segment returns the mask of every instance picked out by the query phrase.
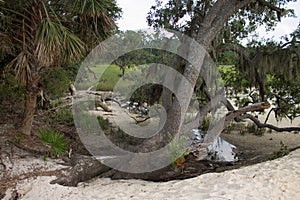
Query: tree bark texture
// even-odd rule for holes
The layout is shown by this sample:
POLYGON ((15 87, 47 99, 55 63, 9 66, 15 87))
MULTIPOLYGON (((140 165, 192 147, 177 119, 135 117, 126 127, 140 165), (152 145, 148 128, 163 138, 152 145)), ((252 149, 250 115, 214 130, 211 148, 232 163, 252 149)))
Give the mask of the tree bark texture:
POLYGON ((37 97, 39 94, 38 81, 39 83, 39 77, 38 73, 34 72, 33 71, 31 79, 27 81, 26 87, 25 102, 25 108, 24 115, 21 127, 21 131, 22 133, 27 135, 31 135, 32 126, 36 109, 37 103, 37 97))

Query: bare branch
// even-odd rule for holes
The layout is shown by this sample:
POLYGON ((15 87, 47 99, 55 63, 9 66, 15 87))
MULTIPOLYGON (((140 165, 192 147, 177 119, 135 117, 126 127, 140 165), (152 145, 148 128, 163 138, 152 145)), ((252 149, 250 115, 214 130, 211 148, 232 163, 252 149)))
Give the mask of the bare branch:
POLYGON ((208 129, 209 134, 206 134, 205 138, 204 139, 204 143, 206 143, 208 144, 213 142, 221 133, 225 125, 231 121, 231 120, 241 116, 243 114, 250 111, 256 111, 266 109, 270 107, 270 104, 262 102, 260 103, 258 103, 247 106, 239 109, 240 110, 235 110, 230 112, 225 116, 209 130, 208 129), (222 123, 223 121, 224 119, 224 123, 222 123))
POLYGON ((226 116, 225 121, 225 123, 227 123, 233 119, 247 112, 254 111, 259 111, 270 108, 270 104, 269 103, 261 102, 260 103, 256 103, 239 109, 234 111, 229 112, 226 116))
POLYGON ((276 109, 274 108, 272 108, 268 113, 266 118, 264 124, 266 124, 268 120, 271 113, 272 112, 276 109))
POLYGON ((300 127, 278 127, 270 124, 266 124, 262 123, 255 117, 249 114, 244 114, 243 117, 245 119, 247 118, 254 122, 257 126, 259 128, 268 128, 274 130, 278 132, 285 132, 283 131, 289 132, 296 131, 300 131, 300 127))

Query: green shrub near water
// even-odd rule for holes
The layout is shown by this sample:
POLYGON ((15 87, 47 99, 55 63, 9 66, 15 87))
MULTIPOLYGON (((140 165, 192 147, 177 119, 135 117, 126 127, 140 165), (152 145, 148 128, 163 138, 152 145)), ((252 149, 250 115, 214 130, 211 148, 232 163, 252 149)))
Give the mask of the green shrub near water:
POLYGON ((273 158, 273 159, 280 158, 284 156, 289 154, 290 152, 289 148, 281 141, 280 144, 281 146, 279 151, 275 152, 274 151, 273 158))

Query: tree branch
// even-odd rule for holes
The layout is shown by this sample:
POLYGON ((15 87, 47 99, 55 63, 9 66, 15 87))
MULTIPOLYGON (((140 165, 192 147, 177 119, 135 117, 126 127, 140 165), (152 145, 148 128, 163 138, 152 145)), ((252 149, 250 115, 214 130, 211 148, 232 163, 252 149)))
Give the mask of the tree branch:
POLYGON ((215 3, 216 8, 211 9, 207 14, 208 18, 205 17, 203 24, 205 26, 202 26, 198 33, 196 40, 201 44, 208 50, 211 43, 217 34, 223 29, 224 25, 228 20, 231 16, 232 16, 240 9, 255 1, 256 0, 243 0, 245 1, 237 0, 220 0, 215 3), (209 25, 211 26, 206 26, 209 25))
POLYGON ((226 114, 225 121, 225 123, 227 123, 233 119, 247 112, 254 111, 259 111, 270 108, 270 104, 269 103, 261 102, 259 103, 251 104, 251 105, 244 107, 234 111, 232 111, 226 114))
POLYGON ((282 8, 280 8, 267 1, 263 0, 256 0, 263 6, 265 6, 269 8, 274 11, 281 13, 285 12, 284 11, 284 9, 282 8))
POLYGON ((269 124, 264 124, 260 122, 257 118, 249 114, 245 114, 242 116, 245 120, 247 118, 254 122, 257 126, 259 128, 268 128, 274 130, 278 132, 282 132, 286 131, 287 132, 296 131, 300 131, 300 127, 279 127, 269 124))
POLYGON ((272 111, 276 110, 274 109, 276 108, 272 108, 268 113, 266 118, 264 124, 266 124, 272 111))
POLYGON ((213 6, 211 10, 209 11, 205 17, 205 18, 202 24, 203 27, 211 27, 212 23, 217 15, 217 14, 223 6, 226 1, 227 0, 218 0, 213 6))

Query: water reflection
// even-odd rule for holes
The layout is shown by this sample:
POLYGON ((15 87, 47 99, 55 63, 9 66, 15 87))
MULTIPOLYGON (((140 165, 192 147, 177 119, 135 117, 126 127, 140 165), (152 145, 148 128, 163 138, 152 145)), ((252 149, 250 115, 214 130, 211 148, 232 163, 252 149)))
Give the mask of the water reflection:
MULTIPOLYGON (((218 137, 213 144, 211 144, 208 148, 208 159, 215 161, 226 162, 231 162, 238 161, 238 158, 235 152, 233 151, 237 148, 236 147, 220 137, 218 137)), ((206 132, 198 129, 193 129, 192 132, 192 137, 193 144, 202 143, 206 132)))

